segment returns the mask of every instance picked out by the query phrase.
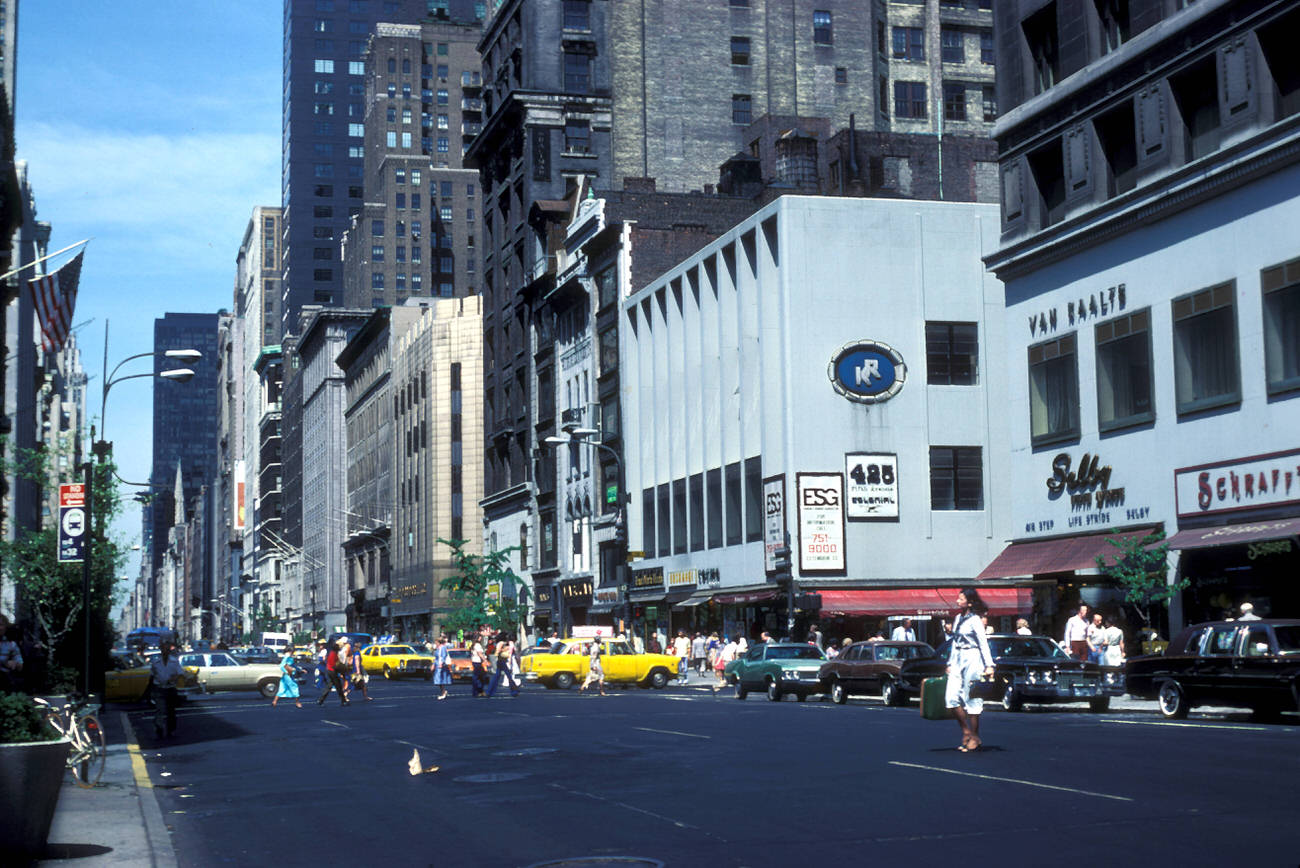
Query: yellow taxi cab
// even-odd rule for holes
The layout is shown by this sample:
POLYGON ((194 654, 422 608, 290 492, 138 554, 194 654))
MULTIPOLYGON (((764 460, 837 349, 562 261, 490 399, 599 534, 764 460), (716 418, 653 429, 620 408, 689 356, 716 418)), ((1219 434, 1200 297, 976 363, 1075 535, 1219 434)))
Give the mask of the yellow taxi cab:
MULTIPOLYGON (((147 700, 150 684, 150 659, 134 651, 114 651, 111 658, 111 668, 105 675, 104 701, 129 703, 147 700)), ((182 679, 177 689, 178 697, 185 698, 200 691, 195 667, 182 667, 182 679)))
POLYGON ((522 656, 521 671, 525 680, 539 682, 548 688, 568 689, 577 681, 585 678, 589 669, 590 644, 598 640, 602 647, 601 663, 607 683, 634 683, 643 688, 663 689, 678 673, 678 658, 672 655, 643 653, 638 655, 626 640, 617 638, 585 637, 572 637, 561 640, 549 653, 535 653, 522 656))
POLYGON ((372 644, 360 650, 363 671, 369 674, 378 674, 387 679, 402 677, 421 677, 429 681, 433 674, 433 659, 426 654, 419 653, 411 645, 397 644, 372 644))

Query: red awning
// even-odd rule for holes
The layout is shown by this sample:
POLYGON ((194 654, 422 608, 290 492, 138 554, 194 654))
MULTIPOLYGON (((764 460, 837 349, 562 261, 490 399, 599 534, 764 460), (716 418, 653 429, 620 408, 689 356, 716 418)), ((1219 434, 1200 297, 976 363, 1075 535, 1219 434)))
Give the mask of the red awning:
POLYGON ((977 576, 977 580, 1073 571, 1078 569, 1095 568, 1097 555, 1112 558, 1117 550, 1108 540, 1125 540, 1150 534, 1155 528, 1146 528, 1117 534, 1097 534, 1013 543, 1008 546, 977 576))
MULTIPOLYGON (((961 588, 955 588, 849 590, 821 589, 817 591, 821 597, 821 612, 826 615, 872 615, 879 616, 913 614, 942 615, 956 613, 955 600, 961 588)), ((989 607, 989 614, 994 616, 1028 614, 1032 605, 1030 588, 978 588, 980 596, 989 607)))
POLYGON ((1167 541, 1171 549, 1191 549, 1225 545, 1233 545, 1270 540, 1283 539, 1300 535, 1300 519, 1283 519, 1279 520, 1182 530, 1177 533, 1167 541))

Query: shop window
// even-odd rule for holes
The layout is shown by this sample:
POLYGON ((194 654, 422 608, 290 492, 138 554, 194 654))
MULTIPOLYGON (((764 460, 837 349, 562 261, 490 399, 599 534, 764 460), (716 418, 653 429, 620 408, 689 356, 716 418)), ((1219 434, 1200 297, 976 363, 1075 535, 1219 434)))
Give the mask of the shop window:
POLYGON ((670 485, 662 484, 657 487, 658 520, 657 526, 660 531, 657 548, 658 556, 663 557, 671 555, 672 551, 670 504, 670 485))
POLYGON ((1098 418, 1099 430, 1106 431, 1152 421, 1155 415, 1152 400, 1152 384, 1150 312, 1147 308, 1096 326, 1096 351, 1098 418))
POLYGON ((704 485, 703 474, 697 473, 690 477, 689 481, 690 537, 690 551, 699 551, 705 549, 705 534, 704 530, 705 520, 704 485))
POLYGON ((742 512, 742 489, 741 466, 738 461, 725 466, 726 526, 725 545, 732 545, 740 544, 743 537, 742 512))
POLYGON ((927 322, 926 327, 927 363, 927 383, 933 385, 976 385, 978 381, 978 327, 976 323, 942 322, 927 322))
POLYGON ((642 493, 642 551, 648 553, 656 551, 655 520, 655 492, 653 488, 645 488, 642 493))
POLYGON ((931 509, 938 511, 983 509, 982 479, 982 448, 977 446, 931 446, 930 455, 931 509))
POLYGON ((1263 270, 1261 276, 1263 296, 1266 378, 1269 393, 1274 394, 1300 388, 1300 258, 1287 263, 1263 270))
POLYGON ((1169 79, 1169 85, 1181 120, 1185 159, 1191 161, 1212 152, 1219 147, 1221 125, 1215 55, 1211 55, 1169 79))
POLYGON ((672 549, 674 554, 684 554, 687 550, 687 531, 688 523, 686 479, 677 479, 672 482, 672 511, 673 545, 672 549))
POLYGON ((707 547, 710 549, 721 548, 723 539, 722 480, 721 469, 715 468, 706 472, 707 510, 707 547))
POLYGON ((1191 413, 1235 403, 1240 400, 1240 383, 1234 308, 1235 285, 1232 281, 1173 300, 1175 383, 1178 414, 1191 413))
POLYGON ((1076 343, 1076 336, 1072 333, 1059 339, 1031 346, 1028 351, 1031 435, 1034 446, 1075 438, 1079 432, 1079 418, 1076 343))
POLYGON ((745 460, 745 490, 746 540, 751 542, 761 540, 763 536, 763 500, 761 462, 760 457, 755 456, 745 460))

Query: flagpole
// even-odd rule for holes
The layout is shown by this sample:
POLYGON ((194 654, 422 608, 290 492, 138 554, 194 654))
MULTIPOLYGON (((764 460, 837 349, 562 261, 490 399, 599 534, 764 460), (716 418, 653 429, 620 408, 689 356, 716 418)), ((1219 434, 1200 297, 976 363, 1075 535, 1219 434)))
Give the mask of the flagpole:
POLYGON ((60 250, 37 259, 31 262, 9 271, 0 276, 0 282, 29 268, 81 246, 85 245, 94 238, 92 237, 68 246, 60 250))

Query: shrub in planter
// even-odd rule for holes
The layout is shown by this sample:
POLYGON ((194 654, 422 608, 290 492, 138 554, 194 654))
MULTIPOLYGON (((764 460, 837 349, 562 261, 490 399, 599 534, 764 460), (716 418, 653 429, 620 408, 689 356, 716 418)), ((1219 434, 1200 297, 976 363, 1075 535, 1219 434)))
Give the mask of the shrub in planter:
POLYGON ((0 695, 0 805, 9 806, 5 824, 0 822, 0 852, 18 861, 38 859, 42 856, 66 771, 68 742, 46 724, 42 715, 30 698, 22 694, 0 695))

